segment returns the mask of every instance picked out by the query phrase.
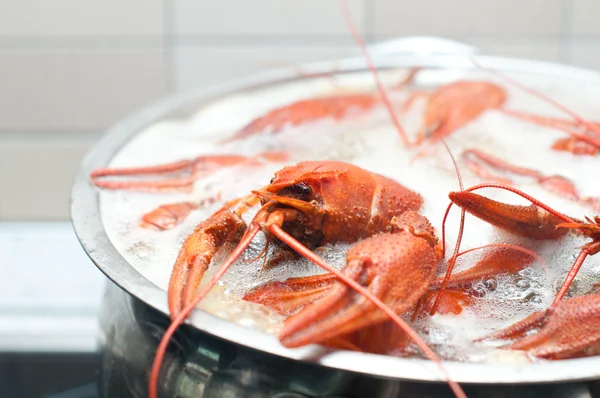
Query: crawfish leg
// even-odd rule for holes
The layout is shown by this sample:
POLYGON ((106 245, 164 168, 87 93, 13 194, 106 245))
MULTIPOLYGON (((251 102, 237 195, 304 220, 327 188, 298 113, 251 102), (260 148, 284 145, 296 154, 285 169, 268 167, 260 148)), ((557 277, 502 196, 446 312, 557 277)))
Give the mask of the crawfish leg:
MULTIPOLYGON (((508 115, 540 125, 558 129, 563 128, 577 128, 586 127, 578 121, 569 119, 565 119, 554 117, 536 115, 514 110, 504 109, 500 109, 501 112, 508 115)), ((595 127, 592 129, 587 129, 587 131, 599 136, 600 126, 600 122, 588 122, 589 127, 595 127)))
POLYGON ((91 174, 92 182, 97 186, 104 189, 117 190, 128 190, 158 192, 168 190, 189 190, 191 186, 196 178, 192 175, 194 166, 196 160, 184 160, 161 165, 131 168, 109 168, 94 170, 91 174), (175 173, 184 173, 189 175, 181 177, 174 177, 162 180, 142 180, 138 181, 134 180, 123 181, 101 180, 102 177, 153 175, 159 175, 172 174, 175 173))
POLYGON ((587 142, 576 139, 576 138, 571 137, 569 138, 564 138, 556 140, 552 145, 551 148, 557 151, 564 151, 569 152, 575 155, 583 155, 592 156, 596 155, 600 152, 600 148, 592 145, 587 142))
POLYGON ((105 168, 94 170, 91 174, 92 179, 111 176, 143 175, 156 174, 163 174, 181 172, 190 169, 194 163, 188 159, 174 162, 160 165, 139 167, 123 168, 105 168))
MULTIPOLYGON (((520 248, 508 246, 499 246, 486 253, 483 258, 470 268, 452 275, 447 287, 452 288, 460 287, 466 283, 489 278, 501 274, 510 274, 518 272, 539 258, 535 253, 520 248)), ((431 284, 431 289, 437 289, 442 285, 444 277, 439 277, 431 284)))
POLYGON ((511 181, 495 175, 488 169, 491 168, 501 170, 513 174, 531 177, 538 178, 542 175, 534 170, 513 165, 501 159, 484 152, 478 149, 472 148, 464 151, 462 156, 473 171, 484 178, 489 178, 490 177, 502 183, 508 182, 510 185, 511 181), (489 168, 484 168, 486 166, 489 168))
POLYGON ((327 273, 319 275, 307 277, 290 278, 282 282, 272 282, 256 288, 252 290, 244 296, 243 300, 259 303, 277 311, 284 315, 290 315, 296 312, 305 306, 321 298, 331 287, 336 280, 335 275, 327 273))
POLYGON ((477 149, 469 149, 463 152, 463 157, 471 170, 482 177, 487 178, 502 184, 512 185, 512 181, 493 172, 489 169, 496 169, 511 174, 524 176, 533 178, 546 190, 569 200, 578 201, 580 198, 574 183, 564 177, 558 175, 546 176, 536 170, 526 168, 514 165, 494 156, 477 149))
POLYGON ((257 159, 240 155, 207 155, 199 156, 191 160, 185 160, 154 166, 133 168, 101 169, 93 171, 91 175, 92 182, 100 188, 116 190, 122 189, 153 192, 158 191, 190 191, 195 181, 211 174, 220 169, 244 163, 257 164, 260 159, 268 161, 275 159, 283 159, 286 154, 275 152, 271 153, 259 154, 257 159), (120 176, 142 176, 144 175, 156 175, 164 178, 153 180, 132 180, 124 181, 98 180, 103 177, 120 176), (172 174, 178 174, 181 176, 166 176, 172 174))
POLYGON ((198 224, 194 231, 185 241, 176 260, 170 279, 168 297, 170 313, 172 318, 176 317, 183 308, 194 299, 195 293, 205 272, 214 256, 224 243, 237 241, 246 228, 246 224, 239 215, 233 212, 222 212, 198 224))
POLYGON ((569 121, 555 118, 533 115, 511 110, 501 109, 502 112, 508 115, 543 126, 560 130, 571 136, 572 142, 561 140, 555 142, 552 149, 563 150, 567 150, 576 155, 585 155, 597 153, 600 148, 600 131, 598 122, 587 123, 587 127, 578 121, 569 121), (576 129, 579 127, 586 127, 587 132, 592 134, 592 135, 581 132, 576 129))
MULTIPOLYGON (((594 255, 600 252, 600 241, 593 241, 583 246, 583 247, 580 253, 573 264, 563 283, 552 304, 553 307, 557 306, 562 299, 566 294, 568 290, 576 276, 579 270, 588 256, 594 255)), ((564 226, 569 225, 567 224, 563 224, 564 226)))

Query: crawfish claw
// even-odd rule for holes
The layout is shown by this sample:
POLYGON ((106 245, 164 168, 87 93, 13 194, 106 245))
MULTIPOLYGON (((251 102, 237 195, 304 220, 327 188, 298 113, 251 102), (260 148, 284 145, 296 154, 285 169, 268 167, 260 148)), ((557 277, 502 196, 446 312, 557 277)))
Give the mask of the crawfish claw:
POLYGON ((536 312, 514 325, 486 338, 513 338, 523 336, 529 332, 539 328, 538 332, 519 339, 506 347, 515 350, 526 350, 532 355, 540 358, 551 359, 568 358, 582 355, 589 351, 598 351, 600 347, 600 294, 589 294, 583 296, 567 299, 560 302, 553 311, 536 312))
MULTIPOLYGON (((434 250, 427 239, 418 237, 407 231, 402 231, 395 234, 379 234, 361 241, 348 250, 346 258, 346 266, 343 271, 347 276, 360 283, 397 313, 404 313, 413 307, 427 290, 432 279, 437 258, 434 250)), ((285 346, 291 348, 313 343, 318 343, 353 332, 363 327, 379 324, 387 319, 384 313, 377 310, 374 304, 366 298, 357 294, 344 283, 336 281, 324 294, 321 298, 306 306, 299 312, 287 318, 280 333, 280 341, 285 346)))
POLYGON ((199 207, 198 205, 192 202, 183 202, 179 203, 175 203, 163 205, 143 215, 142 218, 141 226, 145 228, 155 228, 161 230, 166 230, 171 229, 183 222, 191 212, 199 207))
POLYGON ((513 340, 519 338, 521 338, 530 331, 541 327, 544 323, 550 311, 541 311, 539 312, 535 312, 518 322, 504 329, 477 339, 476 341, 495 340, 513 340))
POLYGON ((471 214, 493 225, 506 231, 517 235, 535 239, 555 239, 566 234, 568 230, 560 228, 558 230, 556 226, 564 221, 563 220, 549 213, 535 205, 524 206, 502 203, 468 191, 462 191, 458 192, 450 192, 449 197, 452 202, 471 214))
MULTIPOLYGON (((475 300, 469 293, 461 290, 455 290, 447 289, 441 298, 436 312, 443 315, 450 314, 458 315, 462 313, 463 309, 473 304, 475 300)), ((434 305, 437 295, 437 291, 430 291, 420 300, 412 317, 413 321, 423 314, 430 312, 434 305)))
POLYGON ((335 274, 322 274, 314 276, 294 278, 290 278, 283 282, 274 282, 263 285, 253 289, 243 297, 243 300, 262 304, 284 315, 290 315, 296 312, 305 306, 321 298, 336 280, 335 274))
POLYGON ((184 307, 194 300, 195 293, 213 257, 223 244, 237 240, 247 227, 241 216, 233 212, 226 211, 218 214, 198 224, 194 231, 185 241, 177 257, 170 279, 168 293, 169 310, 172 318, 176 317, 184 307))

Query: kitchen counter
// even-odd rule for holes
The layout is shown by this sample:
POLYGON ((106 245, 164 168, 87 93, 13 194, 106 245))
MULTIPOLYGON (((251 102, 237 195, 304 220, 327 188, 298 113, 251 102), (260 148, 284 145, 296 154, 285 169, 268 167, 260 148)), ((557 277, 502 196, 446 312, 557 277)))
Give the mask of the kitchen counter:
POLYGON ((97 319, 105 284, 107 280, 89 259, 79 244, 70 222, 0 222, 0 352, 51 352, 88 353, 96 350, 98 326, 97 319))

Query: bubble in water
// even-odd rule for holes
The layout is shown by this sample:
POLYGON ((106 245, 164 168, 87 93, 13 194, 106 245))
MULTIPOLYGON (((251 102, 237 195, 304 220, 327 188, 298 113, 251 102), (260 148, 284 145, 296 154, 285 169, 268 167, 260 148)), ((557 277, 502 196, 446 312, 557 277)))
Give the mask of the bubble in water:
POLYGON ((233 321, 243 326, 250 327, 255 327, 257 324, 256 320, 249 316, 242 315, 234 318, 233 321))
POLYGON ((530 288, 531 284, 529 280, 525 279, 518 279, 515 285, 520 289, 523 290, 530 288))
MULTIPOLYGON (((576 280, 573 280, 570 286, 565 295, 565 297, 574 297, 578 295, 578 292, 580 283, 578 279, 574 279, 576 280)), ((557 293, 562 286, 564 282, 564 277, 555 280, 554 285, 554 289, 557 293)))
POLYGON ((131 252, 140 259, 146 259, 151 256, 151 255, 154 251, 154 249, 151 244, 143 241, 136 241, 130 248, 130 252, 131 252))
POLYGON ((497 283, 496 279, 490 278, 492 279, 486 279, 488 280, 484 281, 484 285, 488 291, 495 291, 497 287, 497 283))

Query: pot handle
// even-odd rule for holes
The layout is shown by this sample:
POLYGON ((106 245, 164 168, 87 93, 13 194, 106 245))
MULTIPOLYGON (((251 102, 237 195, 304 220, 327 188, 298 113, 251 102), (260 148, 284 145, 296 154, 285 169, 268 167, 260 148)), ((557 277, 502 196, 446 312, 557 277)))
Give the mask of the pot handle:
POLYGON ((368 46, 369 51, 382 55, 393 55, 406 53, 420 55, 431 55, 435 54, 444 55, 473 55, 478 51, 475 47, 456 41, 444 38, 424 36, 413 36, 409 37, 402 37, 384 41, 368 46))

